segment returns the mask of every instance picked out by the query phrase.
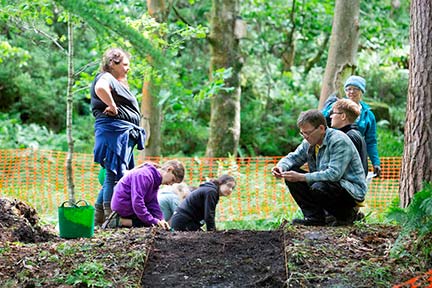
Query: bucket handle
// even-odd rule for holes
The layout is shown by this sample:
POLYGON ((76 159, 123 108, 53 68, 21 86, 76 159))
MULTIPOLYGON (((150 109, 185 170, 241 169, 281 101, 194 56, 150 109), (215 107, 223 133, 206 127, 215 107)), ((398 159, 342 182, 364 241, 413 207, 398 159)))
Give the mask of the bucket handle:
MULTIPOLYGON (((80 199, 82 200, 79 200, 73 204, 69 207, 77 207, 81 206, 83 207, 90 206, 88 202, 86 200, 80 199), (78 203, 79 203, 82 202, 86 204, 84 205, 78 205, 78 203)), ((65 201, 59 206, 63 208, 64 206, 65 208, 65 204, 69 204, 70 206, 70 202, 69 201, 65 201)))

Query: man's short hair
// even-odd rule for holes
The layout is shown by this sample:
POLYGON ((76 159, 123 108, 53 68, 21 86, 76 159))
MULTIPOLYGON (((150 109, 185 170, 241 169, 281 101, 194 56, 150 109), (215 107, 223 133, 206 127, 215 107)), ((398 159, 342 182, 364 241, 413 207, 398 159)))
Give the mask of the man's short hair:
POLYGON ((347 118, 350 123, 354 123, 360 114, 361 113, 359 105, 353 101, 349 99, 340 99, 336 101, 337 102, 333 105, 332 109, 337 109, 337 110, 346 114, 347 118))
POLYGON ((324 125, 324 127, 327 127, 325 118, 321 111, 320 111, 316 109, 312 109, 300 113, 300 114, 297 120, 297 126, 300 127, 304 126, 307 123, 311 124, 312 126, 316 128, 321 125, 324 125))

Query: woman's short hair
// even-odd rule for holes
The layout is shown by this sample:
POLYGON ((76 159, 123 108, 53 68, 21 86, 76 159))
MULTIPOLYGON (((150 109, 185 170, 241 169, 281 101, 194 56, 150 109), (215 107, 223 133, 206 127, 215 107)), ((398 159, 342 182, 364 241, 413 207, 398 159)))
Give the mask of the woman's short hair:
POLYGON ((122 62, 125 56, 128 59, 130 59, 130 54, 124 51, 123 49, 119 48, 111 48, 107 50, 106 50, 102 58, 101 68, 101 72, 111 72, 111 67, 113 63, 118 64, 122 62))

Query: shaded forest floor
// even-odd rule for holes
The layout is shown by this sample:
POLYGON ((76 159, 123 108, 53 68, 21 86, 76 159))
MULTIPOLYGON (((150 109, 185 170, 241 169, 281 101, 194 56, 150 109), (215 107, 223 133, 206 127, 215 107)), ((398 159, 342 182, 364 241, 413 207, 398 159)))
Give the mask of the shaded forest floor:
MULTIPOLYGON (((399 232, 396 226, 374 225, 360 223, 350 227, 300 227, 287 224, 277 230, 263 231, 232 230, 213 232, 170 232, 153 229, 124 229, 103 231, 96 228, 94 237, 70 240, 60 239, 52 227, 39 225, 36 211, 21 202, 11 202, 0 199, 0 282, 3 287, 389 287, 425 273, 427 267, 420 267, 420 262, 410 258, 397 259, 390 257, 389 252, 399 232)), ((424 277, 418 282, 428 286, 428 279, 424 277)), ((399 287, 412 287, 407 284, 399 287)))

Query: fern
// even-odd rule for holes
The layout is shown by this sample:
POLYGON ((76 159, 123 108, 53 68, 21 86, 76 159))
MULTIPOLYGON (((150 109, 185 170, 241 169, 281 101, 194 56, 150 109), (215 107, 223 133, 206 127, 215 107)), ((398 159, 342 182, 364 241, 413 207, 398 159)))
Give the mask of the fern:
POLYGON ((432 256, 430 252, 432 249, 432 242, 431 238, 432 232, 432 187, 431 183, 425 183, 423 189, 415 194, 409 206, 404 209, 394 206, 390 207, 387 216, 388 219, 395 221, 400 225, 402 229, 399 236, 392 247, 392 255, 397 257, 410 256, 417 259, 419 261, 423 260, 427 262, 432 256), (418 257, 419 255, 423 255, 423 257, 418 257))

